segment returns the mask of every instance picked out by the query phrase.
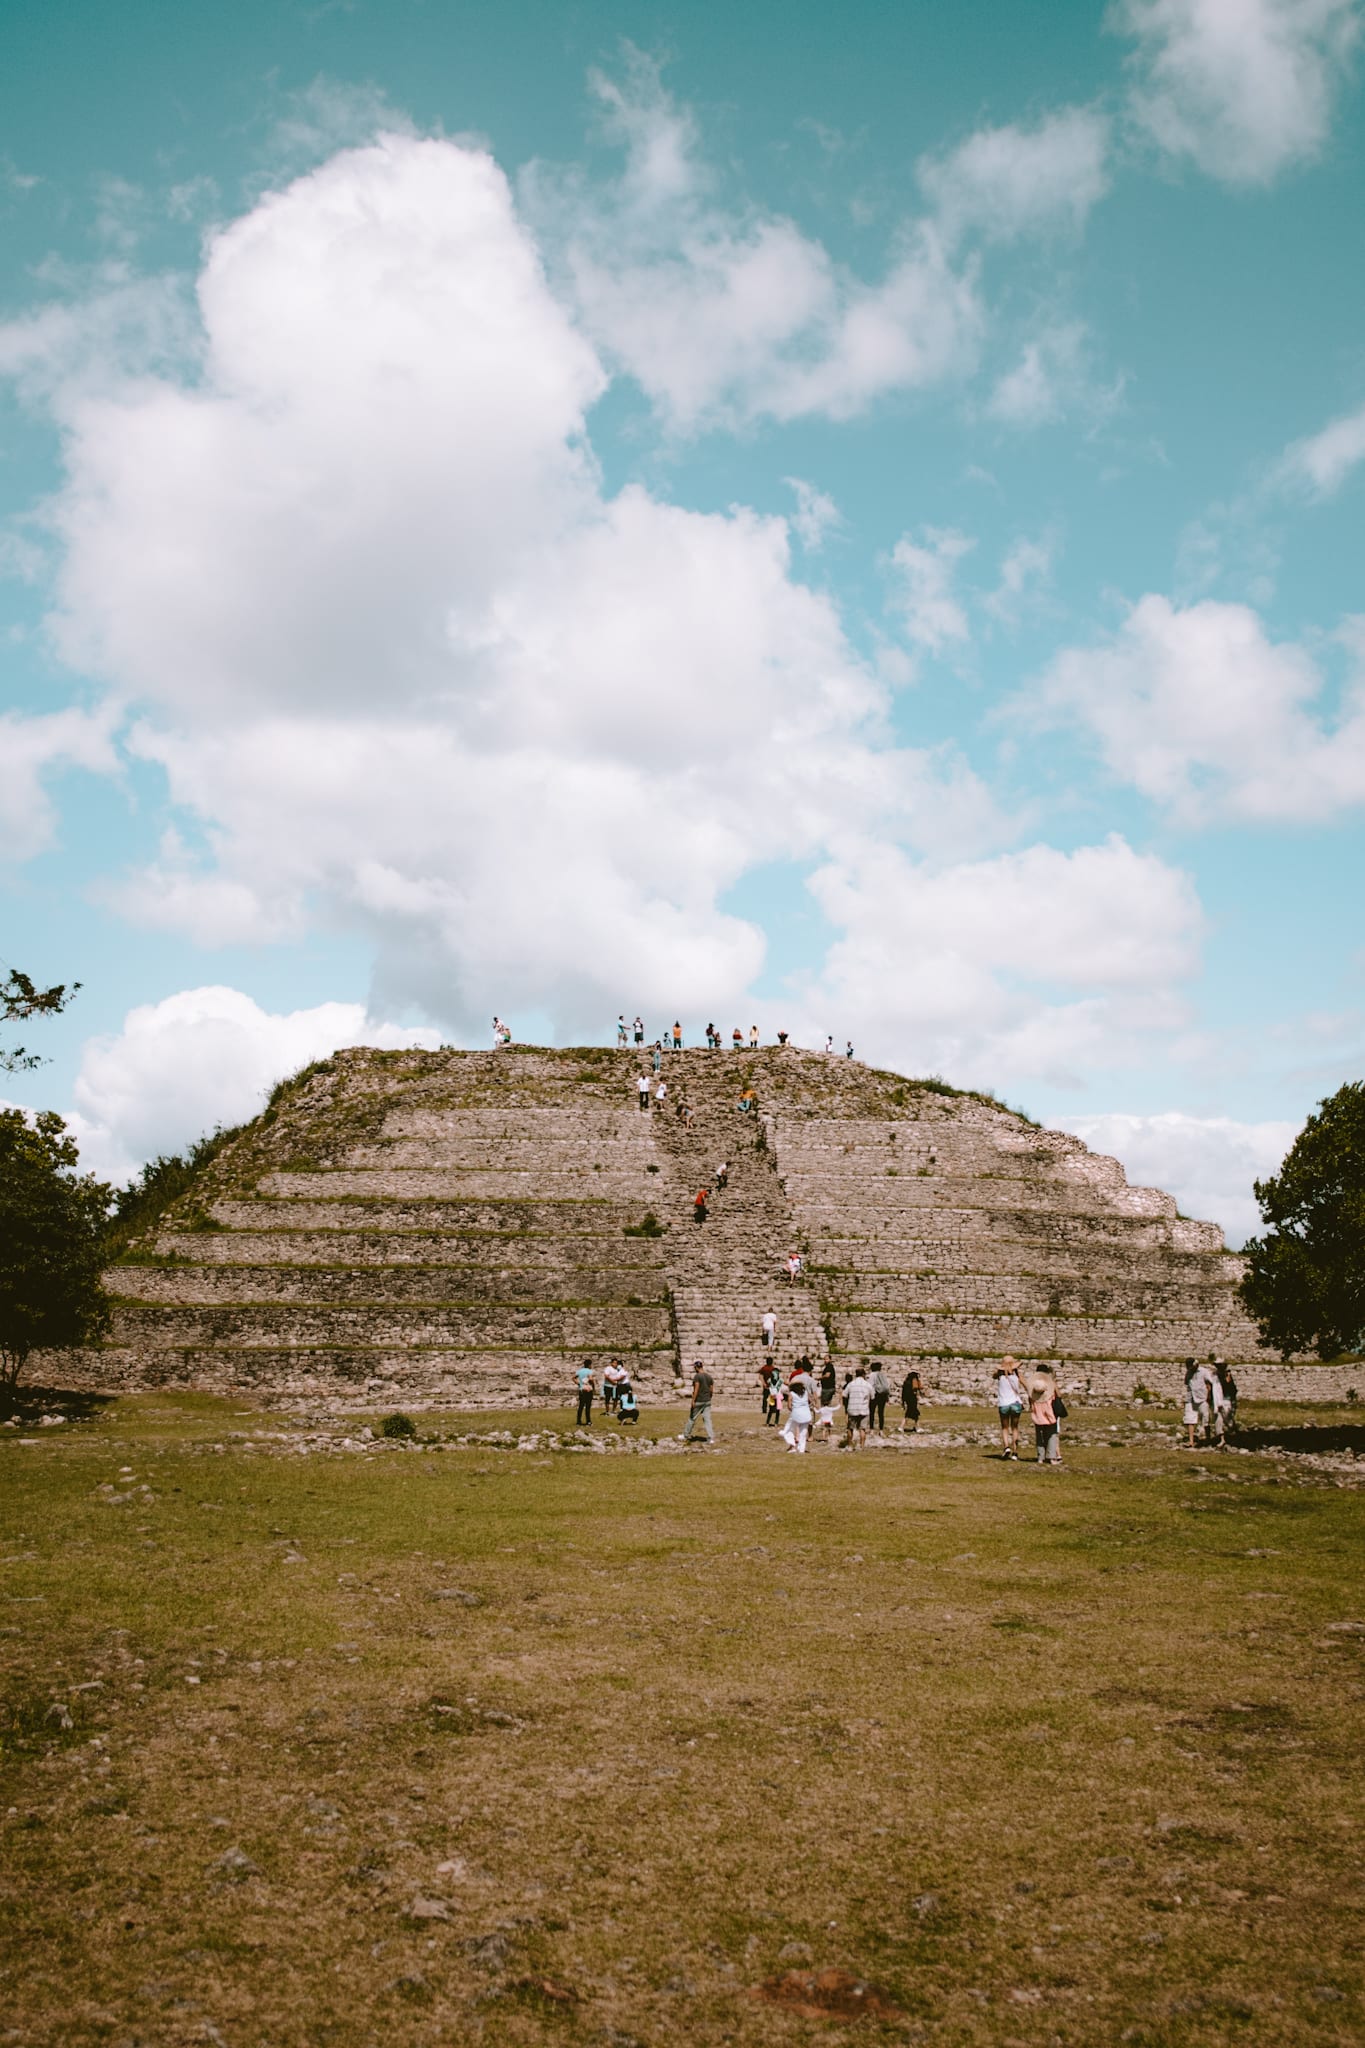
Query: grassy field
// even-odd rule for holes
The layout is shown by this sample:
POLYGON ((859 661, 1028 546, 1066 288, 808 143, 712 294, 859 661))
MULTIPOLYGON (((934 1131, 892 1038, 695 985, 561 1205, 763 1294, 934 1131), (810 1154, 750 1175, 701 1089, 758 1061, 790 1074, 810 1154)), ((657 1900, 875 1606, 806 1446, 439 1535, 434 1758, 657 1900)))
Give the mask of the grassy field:
MULTIPOLYGON (((3 1904, 0 2040, 22 2044, 643 2043, 918 2041, 988 2044, 1358 2043, 1362 2036, 1362 1501, 1351 1464, 1272 1454, 1278 1440, 1340 1453, 1365 1441, 1350 1412, 1258 1413, 1252 1456, 1181 1453, 1170 1410, 1077 1415, 1060 1473, 1002 1463, 989 1452, 986 1411, 929 1413, 930 1439, 912 1451, 787 1457, 745 1417, 730 1417, 718 1451, 612 1456, 484 1444, 338 1449, 343 1434, 206 1398, 124 1399, 77 1423, 0 1428, 3 1904)), ((422 1418, 424 1430, 530 1429, 518 1417, 422 1418)))

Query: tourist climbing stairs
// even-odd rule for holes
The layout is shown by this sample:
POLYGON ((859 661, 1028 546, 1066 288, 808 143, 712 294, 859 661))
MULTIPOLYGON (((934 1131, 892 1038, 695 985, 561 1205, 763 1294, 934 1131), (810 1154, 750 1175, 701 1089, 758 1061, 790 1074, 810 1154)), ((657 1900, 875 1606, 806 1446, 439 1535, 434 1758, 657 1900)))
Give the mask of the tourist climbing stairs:
POLYGON ((804 1279, 790 1282, 785 1265, 789 1252, 802 1249, 801 1235, 776 1170, 760 1104, 747 1112, 737 1108, 745 1079, 732 1055, 690 1053, 670 1062, 668 1107, 654 1115, 654 1138, 663 1171, 662 1188, 670 1228, 663 1248, 675 1318, 679 1363, 685 1378, 698 1359, 713 1377, 717 1402, 758 1406, 758 1376, 763 1359, 762 1318, 767 1310, 777 1315, 775 1356, 785 1371, 800 1354, 819 1362, 828 1350, 816 1295, 804 1279), (709 1189, 705 1222, 695 1222, 695 1195, 709 1189), (727 1185, 715 1185, 720 1163, 728 1163, 727 1185))

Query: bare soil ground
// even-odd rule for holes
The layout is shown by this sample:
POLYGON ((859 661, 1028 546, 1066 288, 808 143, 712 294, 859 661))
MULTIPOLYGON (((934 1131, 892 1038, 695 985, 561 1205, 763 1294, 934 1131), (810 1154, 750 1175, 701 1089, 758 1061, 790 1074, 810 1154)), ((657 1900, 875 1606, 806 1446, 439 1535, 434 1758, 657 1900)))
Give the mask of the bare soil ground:
POLYGON ((933 1410, 913 1447, 790 1458, 750 1415, 723 1416, 716 1451, 649 1447, 678 1416, 648 1417, 632 1451, 580 1449, 566 1414, 418 1418, 429 1443, 366 1445, 354 1420, 291 1419, 188 1396, 58 1406, 42 1395, 0 1437, 1 1879, 0 2042, 55 2044, 614 2044, 930 2041, 955 2044, 1354 2044, 1362 2038, 1362 1530, 1355 1411, 1249 1411, 1246 1453, 1182 1452, 1170 1410, 1075 1414, 1060 1473, 998 1460, 986 1410, 933 1410))

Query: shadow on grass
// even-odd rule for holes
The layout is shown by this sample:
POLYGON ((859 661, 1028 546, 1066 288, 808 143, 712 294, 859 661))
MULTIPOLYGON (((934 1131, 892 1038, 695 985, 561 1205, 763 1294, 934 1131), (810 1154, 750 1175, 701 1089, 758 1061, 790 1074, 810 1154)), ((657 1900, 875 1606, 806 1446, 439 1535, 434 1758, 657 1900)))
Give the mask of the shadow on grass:
POLYGON ((22 1424, 36 1423, 43 1414, 60 1414, 69 1422, 95 1420, 114 1401, 115 1396, 83 1389, 67 1389, 22 1383, 19 1387, 0 1387, 0 1422, 14 1418, 22 1424))
POLYGON ((1348 1452, 1358 1456, 1365 1453, 1365 1422, 1358 1424, 1301 1424, 1239 1428, 1232 1440, 1237 1448, 1255 1451, 1276 1448, 1299 1453, 1336 1454, 1348 1452))

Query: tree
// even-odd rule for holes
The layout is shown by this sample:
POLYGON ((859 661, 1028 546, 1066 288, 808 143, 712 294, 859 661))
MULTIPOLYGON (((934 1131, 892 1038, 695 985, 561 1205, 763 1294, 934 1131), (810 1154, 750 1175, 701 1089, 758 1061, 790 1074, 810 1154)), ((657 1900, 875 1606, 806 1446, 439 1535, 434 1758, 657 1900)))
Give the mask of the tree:
POLYGON ((62 1349, 86 1344, 98 1338, 108 1326, 109 1304, 101 1283, 110 1188, 90 1175, 77 1174, 78 1150, 60 1115, 43 1111, 29 1121, 21 1110, 0 1110, 0 1389, 13 1390, 34 1349, 62 1349))
POLYGON ((1365 1082, 1351 1082, 1320 1103, 1288 1153, 1277 1175, 1254 1186, 1267 1231, 1245 1245, 1248 1269, 1241 1286, 1242 1299, 1260 1327, 1262 1344, 1285 1355, 1310 1349, 1326 1360, 1365 1346, 1365 1082))
MULTIPOLYGON (((81 984, 57 985, 45 990, 38 989, 30 977, 16 969, 9 969, 4 980, 0 982, 0 1019, 7 1023, 40 1015, 59 1014, 79 990, 81 984)), ((42 1064, 42 1058, 20 1046, 0 1050, 0 1071, 10 1072, 29 1070, 42 1064)))

